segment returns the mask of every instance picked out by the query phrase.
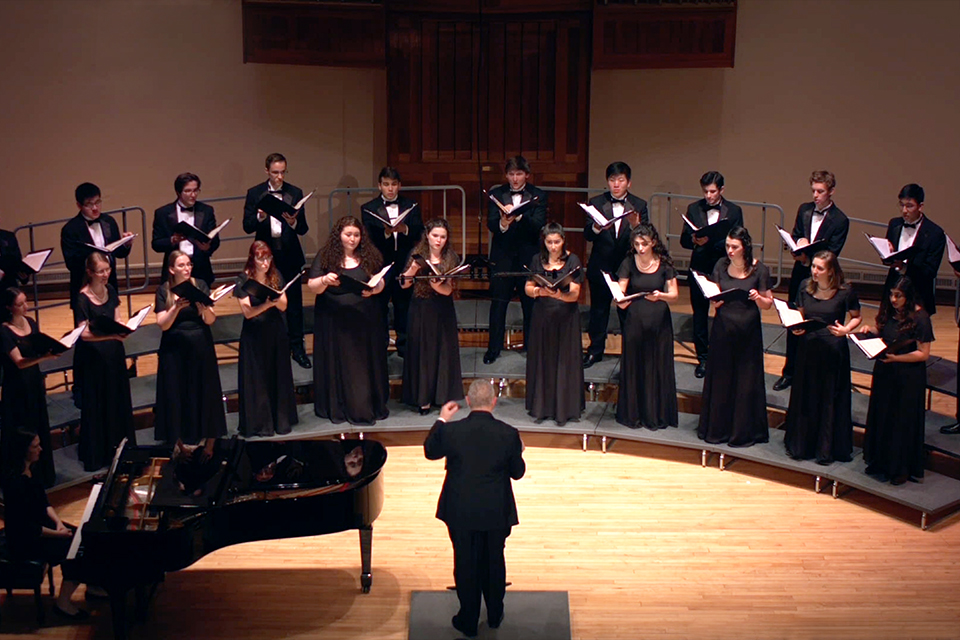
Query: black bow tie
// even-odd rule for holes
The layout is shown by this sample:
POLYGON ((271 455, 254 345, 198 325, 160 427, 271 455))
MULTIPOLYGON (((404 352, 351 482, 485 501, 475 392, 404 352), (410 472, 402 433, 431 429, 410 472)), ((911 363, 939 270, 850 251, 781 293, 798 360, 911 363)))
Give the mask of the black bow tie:
POLYGON ((904 222, 903 225, 904 228, 916 229, 918 227, 919 221, 918 221, 914 223, 910 223, 904 222))
POLYGON ((626 198, 621 199, 617 199, 617 198, 611 196, 611 203, 614 204, 618 204, 625 205, 626 203, 626 198))
POLYGON ((185 212, 194 212, 195 208, 194 206, 189 207, 185 207, 181 206, 180 209, 185 212))
POLYGON ((385 205, 398 205, 398 199, 390 200, 385 199, 387 198, 382 198, 383 201, 385 205))
POLYGON ((510 192, 509 192, 511 196, 518 195, 522 195, 524 191, 522 189, 520 190, 510 190, 510 192))
POLYGON ((85 218, 83 218, 88 227, 92 226, 95 224, 100 224, 100 220, 99 218, 92 220, 85 218))
POLYGON ((815 215, 825 216, 829 210, 829 206, 827 209, 819 210, 814 210, 813 213, 815 215))

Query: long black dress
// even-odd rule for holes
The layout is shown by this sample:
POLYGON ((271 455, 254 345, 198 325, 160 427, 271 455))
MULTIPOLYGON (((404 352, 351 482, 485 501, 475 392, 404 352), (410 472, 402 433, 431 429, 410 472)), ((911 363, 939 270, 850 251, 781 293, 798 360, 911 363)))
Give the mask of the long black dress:
MULTIPOLYGON (((273 307, 252 318, 244 318, 240 338, 238 372, 239 402, 239 432, 245 436, 268 436, 289 433, 298 419, 288 336, 283 316, 278 308, 273 307)), ((234 291, 237 298, 247 298, 252 307, 258 307, 266 302, 247 293, 242 287, 248 278, 247 274, 242 274, 234 291)))
MULTIPOLYGON (((39 355, 32 350, 30 340, 17 334, 8 326, 0 324, 0 344, 3 373, 2 393, 4 398, 0 404, 0 414, 2 418, 3 432, 0 436, 0 449, 2 453, 2 470, 7 469, 10 464, 17 465, 18 461, 9 459, 8 446, 16 429, 25 429, 38 435, 42 449, 40 459, 33 470, 44 486, 51 487, 55 482, 55 473, 46 400, 44 377, 38 364, 22 369, 18 368, 9 355, 14 348, 19 348, 21 356, 26 359, 34 358, 39 355)), ((40 333, 38 326, 32 318, 27 317, 31 335, 40 333)))
MULTIPOLYGON (((618 423, 633 428, 642 426, 654 430, 678 425, 678 408, 674 362, 674 341, 670 308, 665 301, 650 301, 644 298, 633 299, 627 310, 622 335, 622 352, 616 418, 618 423)), ((677 277, 674 268, 661 261, 656 272, 643 274, 636 265, 635 256, 631 254, 625 258, 617 272, 618 279, 629 279, 627 295, 639 292, 666 291, 666 282, 677 277)))
POLYGON ((402 400, 407 405, 418 408, 429 405, 441 406, 449 400, 459 400, 464 397, 461 370, 457 318, 452 295, 443 295, 437 292, 424 280, 416 280, 409 310, 407 328, 407 343, 403 369, 402 400))
MULTIPOLYGON (((727 301, 717 309, 710 335, 710 350, 706 375, 704 381, 701 412, 697 437, 710 443, 726 443, 732 447, 744 447, 769 441, 766 407, 760 310, 754 301, 741 301, 727 301)), ((770 275, 766 266, 760 261, 746 278, 740 279, 728 275, 728 259, 721 259, 716 265, 711 278, 722 290, 736 288, 748 291, 753 288, 761 293, 770 289, 770 275)))
MULTIPOLYGON (((75 346, 74 367, 78 370, 81 404, 81 428, 79 446, 79 457, 87 471, 95 471, 107 465, 111 459, 116 448, 125 436, 131 444, 136 445, 130 388, 123 342, 116 340, 109 340, 93 342, 80 339, 75 346)), ((89 321, 97 317, 115 318, 115 311, 120 303, 118 294, 111 285, 107 285, 108 299, 106 303, 98 305, 82 292, 78 295, 76 313, 80 321, 89 321)))
MULTIPOLYGON (((819 464, 828 464, 834 461, 846 462, 851 460, 853 446, 852 437, 850 359, 847 336, 834 337, 827 328, 803 334, 799 340, 795 370, 785 428, 785 444, 788 455, 797 459, 815 459, 819 464)), ((808 279, 801 283, 795 304, 803 310, 805 319, 820 319, 829 326, 836 322, 845 323, 848 312, 860 310, 860 302, 851 288, 840 288, 833 297, 822 301, 806 291, 808 279)))
MULTIPOLYGON (((886 363, 878 359, 874 366, 864 443, 864 457, 870 471, 893 478, 900 476, 922 477, 924 473, 924 438, 925 416, 926 362, 906 363, 886 363)), ((916 315, 914 327, 910 331, 900 332, 895 318, 885 324, 879 335, 890 345, 905 340, 910 341, 895 350, 898 355, 916 350, 917 343, 928 343, 934 340, 930 317, 921 309, 916 315)))
MULTIPOLYGON (((190 304, 179 312, 170 328, 163 332, 158 353, 157 394, 155 409, 155 436, 158 440, 171 443, 181 439, 188 444, 194 444, 205 438, 216 438, 226 435, 226 423, 216 353, 210 328, 203 320, 195 304, 190 304)), ((168 281, 156 289, 155 312, 167 310, 168 281)), ((195 280, 195 286, 206 293, 210 290, 202 280, 195 280)))
MULTIPOLYGON (((373 296, 366 297, 341 285, 340 287, 330 287, 316 297, 314 328, 314 397, 316 415, 337 424, 347 422, 357 425, 370 425, 388 416, 389 387, 387 361, 387 330, 382 304, 373 296)), ((340 271, 358 280, 366 280, 370 277, 360 266, 340 271)), ((323 276, 319 253, 309 273, 310 279, 323 276)))
MULTIPOLYGON (((560 426, 571 420, 578 420, 585 408, 584 379, 582 364, 582 342, 578 302, 564 302, 554 298, 539 296, 534 302, 529 335, 524 337, 527 343, 526 379, 526 409, 531 416, 538 420, 552 419, 560 426)), ((581 265, 579 258, 571 253, 561 268, 556 270, 546 270, 537 255, 532 261, 531 271, 556 281, 561 279, 581 265)), ((582 282, 582 270, 573 277, 577 283, 582 282)), ((569 285, 560 289, 569 292, 569 285)))

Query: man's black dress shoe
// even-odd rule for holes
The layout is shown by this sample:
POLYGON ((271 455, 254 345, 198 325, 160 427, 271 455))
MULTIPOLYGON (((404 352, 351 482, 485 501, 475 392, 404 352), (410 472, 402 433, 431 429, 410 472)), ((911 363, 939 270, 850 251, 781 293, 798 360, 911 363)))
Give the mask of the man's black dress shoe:
POLYGON ((313 368, 303 346, 291 348, 292 359, 301 367, 307 369, 313 368))
POLYGON ((428 415, 431 410, 431 406, 426 406, 428 407, 418 407, 419 415, 424 416, 428 415))
POLYGON ((775 391, 781 391, 788 388, 792 385, 792 376, 782 375, 774 384, 772 388, 775 391))
POLYGON ((468 637, 475 637, 477 634, 477 629, 474 627, 472 631, 463 626, 459 619, 457 615, 452 617, 451 622, 452 626, 459 631, 464 635, 468 637))
POLYGON ((940 428, 940 433, 950 435, 955 435, 960 434, 960 421, 951 425, 944 426, 940 428))
POLYGON ((488 351, 483 355, 483 363, 487 365, 491 364, 496 361, 499 356, 500 355, 492 352, 488 351))
POLYGON ((499 628, 501 625, 504 618, 504 613, 502 610, 498 618, 494 619, 488 617, 488 627, 494 629, 499 628))
POLYGON ((596 363, 602 361, 602 354, 589 354, 589 353, 584 356, 583 361, 583 368, 588 368, 592 366, 596 363))
POLYGON ((706 367, 706 361, 699 361, 696 367, 694 374, 696 378, 701 379, 705 377, 706 367))

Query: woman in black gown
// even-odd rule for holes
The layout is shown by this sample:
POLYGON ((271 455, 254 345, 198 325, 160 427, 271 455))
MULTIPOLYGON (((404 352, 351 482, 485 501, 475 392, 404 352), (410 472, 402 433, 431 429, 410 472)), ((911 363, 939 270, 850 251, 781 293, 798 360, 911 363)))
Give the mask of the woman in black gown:
POLYGON ((18 467, 21 463, 9 451, 15 429, 22 428, 39 436, 42 452, 36 467, 37 477, 46 488, 54 485, 55 477, 44 378, 39 366, 41 362, 58 356, 38 354, 34 350, 29 336, 40 333, 37 323, 27 315, 27 297, 19 288, 9 288, 0 292, 0 315, 3 323, 0 327, 0 360, 3 370, 3 399, 0 404, 3 432, 0 436, 3 468, 18 467))
POLYGON ((800 337, 796 365, 785 428, 785 444, 788 455, 796 459, 816 459, 817 463, 826 465, 836 461, 846 462, 851 460, 853 446, 852 435, 850 357, 847 336, 860 325, 860 304, 856 294, 844 281, 843 273, 834 254, 828 251, 820 251, 812 258, 811 277, 801 283, 795 304, 806 319, 817 319, 826 323, 827 327, 812 332, 794 331, 800 337))
POLYGON ((557 283, 570 275, 569 282, 553 289, 532 278, 525 283, 525 293, 534 300, 529 336, 525 336, 527 347, 526 376, 526 410, 538 421, 551 419, 561 426, 570 420, 578 420, 585 407, 582 344, 578 301, 583 275, 579 258, 566 249, 563 227, 556 223, 548 223, 541 229, 540 254, 531 257, 531 273, 545 278, 552 283, 557 283))
POLYGON ((751 237, 744 227, 735 227, 728 234, 725 244, 727 257, 718 261, 710 278, 721 290, 738 289, 748 292, 747 300, 713 302, 715 316, 710 335, 710 354, 704 383, 698 437, 710 443, 726 443, 732 447, 744 447, 769 441, 765 394, 763 352, 760 309, 769 309, 773 304, 769 271, 764 264, 753 258, 751 237))
POLYGON ((460 363, 459 338, 456 313, 453 301, 455 291, 452 279, 413 279, 417 274, 431 273, 412 256, 418 256, 436 267, 440 273, 446 273, 458 265, 460 259, 449 244, 450 230, 446 220, 438 218, 428 222, 421 240, 411 253, 401 284, 404 288, 414 287, 407 323, 407 344, 403 370, 402 400, 407 405, 418 408, 422 416, 429 413, 431 406, 442 406, 449 400, 459 400, 464 397, 460 363))
POLYGON ((926 366, 934 336, 930 319, 910 278, 904 276, 900 278, 890 291, 889 296, 883 300, 876 318, 876 327, 860 326, 861 333, 877 333, 891 349, 877 357, 874 367, 864 443, 864 459, 867 464, 866 473, 895 485, 902 484, 908 480, 916 481, 924 475, 924 438, 925 416, 926 366))
POLYGON ((74 364, 79 379, 81 406, 79 457, 87 471, 96 471, 109 463, 118 444, 126 437, 134 446, 136 442, 132 411, 132 404, 123 338, 115 334, 99 335, 90 330, 90 323, 100 316, 121 322, 119 297, 116 291, 108 282, 111 271, 110 263, 104 254, 95 251, 87 258, 84 284, 79 293, 75 312, 79 323, 87 323, 75 346, 74 364))
POLYGON ((188 280, 199 290, 209 294, 209 289, 204 281, 192 278, 192 264, 189 254, 176 250, 170 253, 168 260, 169 279, 156 291, 155 309, 158 324, 163 331, 158 353, 157 398, 155 409, 155 436, 158 440, 171 443, 181 440, 187 444, 195 444, 204 438, 211 449, 215 438, 226 435, 226 425, 217 360, 210 326, 216 319, 214 307, 194 303, 173 293, 170 289, 188 280))
POLYGON ((622 334, 622 350, 616 418, 618 423, 633 428, 644 427, 654 430, 678 425, 678 408, 674 362, 674 342, 671 313, 668 303, 678 299, 678 287, 673 263, 654 226, 648 223, 641 223, 630 232, 631 250, 618 269, 619 286, 625 295, 641 292, 652 292, 643 297, 619 303, 618 307, 627 311, 622 334))
POLYGON ((317 295, 315 305, 314 372, 315 414, 334 423, 347 422, 358 425, 370 425, 388 416, 389 386, 387 364, 387 328, 382 305, 373 297, 385 288, 382 280, 372 289, 360 285, 382 268, 382 256, 366 237, 363 225, 354 216, 346 216, 337 221, 326 244, 316 256, 310 270, 308 286, 317 295))
POLYGON ((234 291, 244 317, 240 338, 238 371, 239 395, 239 432, 245 436, 266 436, 289 433, 298 420, 288 336, 282 312, 286 311, 287 299, 285 292, 275 299, 254 297, 244 289, 244 284, 251 279, 275 290, 280 290, 284 284, 273 260, 273 253, 264 241, 255 241, 250 248, 246 265, 234 291))

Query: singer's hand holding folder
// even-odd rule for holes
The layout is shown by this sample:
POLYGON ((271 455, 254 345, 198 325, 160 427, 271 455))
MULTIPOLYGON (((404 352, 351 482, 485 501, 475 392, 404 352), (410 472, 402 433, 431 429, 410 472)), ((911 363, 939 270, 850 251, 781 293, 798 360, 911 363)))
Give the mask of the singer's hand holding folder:
POLYGON ((173 229, 174 233, 178 234, 191 241, 197 243, 207 243, 213 240, 231 221, 229 218, 208 233, 203 231, 191 224, 185 221, 180 221, 173 229))
POLYGON ((153 307, 153 303, 139 310, 125 323, 120 323, 111 318, 104 316, 93 317, 89 322, 89 327, 91 332, 97 335, 103 336, 110 335, 126 336, 134 332, 141 324, 153 307))
POLYGON ((691 270, 690 273, 706 298, 712 301, 717 302, 721 301, 725 302, 730 301, 745 301, 749 299, 749 292, 745 290, 735 288, 721 291, 718 285, 709 280, 705 275, 691 270))
POLYGON ((223 285, 211 291, 209 295, 198 288, 189 280, 185 281, 171 288, 171 292, 182 298, 188 299, 191 303, 199 303, 205 306, 213 306, 217 301, 233 291, 236 285, 235 283, 223 285))
POLYGON ((261 199, 257 205, 259 209, 268 215, 277 218, 278 220, 285 221, 284 215, 289 216, 297 216, 306 202, 316 191, 315 189, 306 195, 298 202, 294 205, 290 205, 284 201, 269 194, 265 194, 261 199))
POLYGON ((818 319, 805 319, 800 310, 791 309, 786 301, 774 298, 774 305, 779 316, 782 326, 793 331, 799 330, 810 331, 814 331, 827 327, 826 323, 818 319))

